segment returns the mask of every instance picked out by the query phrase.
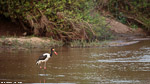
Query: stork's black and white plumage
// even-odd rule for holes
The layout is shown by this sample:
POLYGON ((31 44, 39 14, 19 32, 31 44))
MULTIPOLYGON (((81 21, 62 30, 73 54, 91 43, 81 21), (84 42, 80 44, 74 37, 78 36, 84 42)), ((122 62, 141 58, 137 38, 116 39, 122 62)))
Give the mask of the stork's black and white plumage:
MULTIPOLYGON (((38 60, 37 60, 36 64, 39 65, 44 62, 45 64, 44 65, 44 69, 46 69, 46 63, 48 60, 48 59, 52 57, 53 53, 54 52, 57 56, 57 53, 54 48, 51 48, 51 53, 50 54, 48 53, 44 53, 41 57, 40 55, 38 60)), ((41 65, 40 68, 42 68, 41 65)))

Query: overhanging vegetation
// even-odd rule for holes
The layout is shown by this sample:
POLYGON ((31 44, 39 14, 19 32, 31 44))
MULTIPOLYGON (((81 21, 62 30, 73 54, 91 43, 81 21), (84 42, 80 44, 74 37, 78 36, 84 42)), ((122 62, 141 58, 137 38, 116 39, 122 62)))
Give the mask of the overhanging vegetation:
POLYGON ((59 0, 61 1, 53 0, 1 0, 0 3, 1 7, 0 8, 0 14, 4 15, 6 17, 11 18, 12 21, 19 22, 26 31, 31 33, 37 36, 46 36, 51 37, 55 39, 62 40, 65 42, 71 41, 74 40, 86 40, 90 41, 92 40, 99 39, 97 40, 105 39, 109 38, 111 34, 109 33, 107 23, 106 25, 105 18, 101 16, 100 16, 98 12, 95 10, 96 4, 97 1, 93 0, 59 0))
POLYGON ((111 14, 112 15, 119 21, 130 26, 131 27, 136 28, 141 27, 147 30, 150 30, 150 11, 149 13, 150 7, 150 1, 148 0, 99 0, 97 3, 97 10, 101 11, 102 10, 109 11, 111 14))

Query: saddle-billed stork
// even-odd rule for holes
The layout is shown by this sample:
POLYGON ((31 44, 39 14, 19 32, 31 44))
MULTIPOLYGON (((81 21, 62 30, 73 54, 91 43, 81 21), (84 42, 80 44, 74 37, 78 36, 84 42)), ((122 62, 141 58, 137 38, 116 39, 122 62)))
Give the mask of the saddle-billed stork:
MULTIPOLYGON (((44 69, 46 69, 46 63, 48 60, 48 59, 52 57, 53 53, 54 52, 57 56, 57 53, 54 48, 51 48, 51 53, 49 54, 50 53, 45 53, 41 56, 39 56, 39 58, 36 63, 38 65, 39 65, 44 62, 45 64, 44 65, 44 69)), ((40 66, 40 68, 41 70, 42 66, 40 66)))

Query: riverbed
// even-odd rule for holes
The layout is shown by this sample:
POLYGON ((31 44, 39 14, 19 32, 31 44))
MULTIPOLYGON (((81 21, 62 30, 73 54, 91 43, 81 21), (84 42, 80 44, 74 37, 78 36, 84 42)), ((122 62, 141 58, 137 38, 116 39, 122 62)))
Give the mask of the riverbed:
POLYGON ((60 84, 64 83, 69 84, 88 84, 86 83, 93 84, 149 84, 150 82, 150 40, 144 40, 146 41, 141 41, 131 45, 121 46, 93 48, 73 48, 61 47, 54 49, 57 51, 58 55, 53 55, 53 56, 47 63, 47 70, 41 69, 36 65, 36 61, 40 55, 44 54, 42 53, 50 52, 50 49, 35 49, 26 51, 22 50, 1 50, 0 53, 0 82, 2 83, 6 82, 19 83, 31 83, 35 84, 42 83, 49 83, 53 84, 55 83, 60 84))

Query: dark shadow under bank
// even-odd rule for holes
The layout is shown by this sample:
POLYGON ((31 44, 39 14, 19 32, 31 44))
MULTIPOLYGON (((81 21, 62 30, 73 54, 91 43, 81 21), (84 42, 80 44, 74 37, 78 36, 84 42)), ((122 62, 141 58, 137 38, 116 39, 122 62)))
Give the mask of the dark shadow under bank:
POLYGON ((19 23, 18 25, 18 22, 14 22, 9 18, 7 18, 2 15, 0 15, 0 36, 23 36, 23 32, 24 34, 25 30, 24 31, 22 27, 19 23))

